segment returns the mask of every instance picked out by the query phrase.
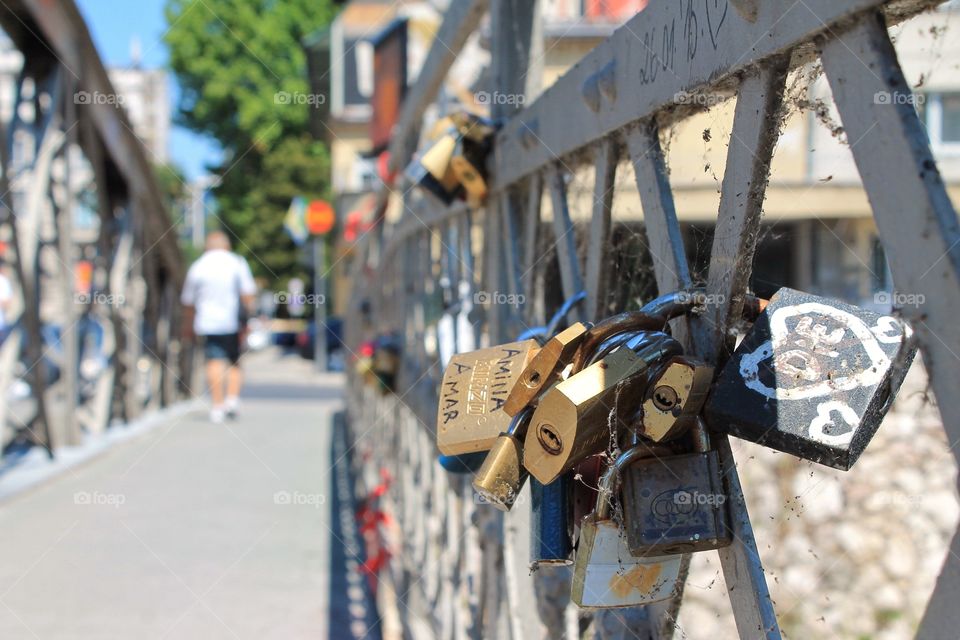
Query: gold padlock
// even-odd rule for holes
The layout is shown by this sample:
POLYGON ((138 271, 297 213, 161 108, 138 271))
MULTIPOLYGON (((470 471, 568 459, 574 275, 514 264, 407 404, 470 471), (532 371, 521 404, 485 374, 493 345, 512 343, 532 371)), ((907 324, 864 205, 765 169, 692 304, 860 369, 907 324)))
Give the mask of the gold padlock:
POLYGON ((579 321, 549 340, 524 370, 519 380, 510 393, 503 408, 509 415, 514 416, 527 406, 545 389, 557 381, 563 370, 568 364, 588 331, 589 326, 579 321))
POLYGON ((661 332, 644 332, 604 358, 552 387, 541 399, 531 420, 524 446, 524 466, 541 483, 548 484, 590 455, 600 452, 609 440, 612 425, 616 429, 622 417, 635 415, 643 396, 637 386, 646 384, 648 369, 653 363, 679 354, 682 350, 676 340, 661 332))
POLYGON ((466 192, 468 200, 472 202, 480 202, 484 200, 487 194, 487 185, 484 166, 486 152, 485 146, 466 138, 461 138, 458 142, 450 160, 450 168, 459 183, 466 192))
POLYGON ((448 364, 441 384, 437 423, 437 443, 442 455, 455 455, 490 450, 500 433, 508 429, 511 417, 501 409, 521 373, 538 351, 540 345, 534 340, 526 340, 455 355, 448 364))
POLYGON ((677 356, 668 361, 653 377, 648 387, 645 401, 642 406, 642 419, 640 429, 642 435, 656 442, 666 441, 679 436, 691 428, 706 399, 713 375, 713 368, 698 360, 684 356, 677 356))
POLYGON ((529 474, 522 464, 522 443, 534 410, 528 406, 513 418, 507 431, 500 435, 487 455, 472 484, 480 497, 486 502, 503 511, 510 511, 529 474))

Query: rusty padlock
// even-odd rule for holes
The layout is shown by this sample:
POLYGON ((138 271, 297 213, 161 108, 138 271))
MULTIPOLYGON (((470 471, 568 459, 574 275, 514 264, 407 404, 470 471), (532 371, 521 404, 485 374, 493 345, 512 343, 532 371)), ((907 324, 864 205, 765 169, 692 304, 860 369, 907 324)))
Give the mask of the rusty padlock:
POLYGON ((635 554, 629 549, 622 529, 611 517, 610 502, 622 473, 646 453, 646 447, 640 446, 624 452, 607 470, 601 480, 595 512, 585 517, 580 526, 580 538, 576 549, 571 597, 572 601, 582 608, 609 608, 635 606, 667 599, 674 595, 678 586, 681 561, 680 555, 635 554))
POLYGON ((732 538, 728 505, 717 451, 710 448, 709 438, 702 420, 698 419, 690 432, 694 446, 693 453, 663 455, 641 458, 623 473, 623 495, 624 525, 630 550, 636 555, 657 555, 678 554, 719 548, 730 545, 732 538))

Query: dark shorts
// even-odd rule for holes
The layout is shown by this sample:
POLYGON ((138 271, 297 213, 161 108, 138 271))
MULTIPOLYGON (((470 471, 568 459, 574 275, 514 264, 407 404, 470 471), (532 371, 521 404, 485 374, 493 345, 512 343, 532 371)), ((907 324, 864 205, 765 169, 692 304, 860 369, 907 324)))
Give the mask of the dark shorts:
POLYGON ((209 335, 203 336, 204 352, 206 360, 229 360, 232 364, 236 364, 239 360, 240 356, 240 350, 239 337, 237 333, 227 334, 209 335))

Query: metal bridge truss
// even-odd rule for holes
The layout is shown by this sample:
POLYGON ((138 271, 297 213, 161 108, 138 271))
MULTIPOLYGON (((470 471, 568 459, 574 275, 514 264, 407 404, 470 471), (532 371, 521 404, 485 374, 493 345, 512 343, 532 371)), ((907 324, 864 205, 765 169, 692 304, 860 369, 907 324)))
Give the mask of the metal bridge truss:
POLYGON ((146 410, 166 405, 189 389, 188 355, 180 350, 178 294, 184 272, 177 231, 166 208, 144 144, 137 138, 106 73, 81 16, 72 1, 13 0, 0 6, 0 25, 24 57, 8 118, 0 125, 0 217, 17 300, 7 316, 17 324, 0 350, 0 446, 18 438, 55 450, 79 442, 84 433, 100 433, 116 420, 129 421, 146 410), (28 411, 18 411, 6 392, 19 376, 30 387, 28 411), (93 263, 90 293, 75 290, 77 262, 93 263), (96 221, 87 228, 73 228, 79 210, 96 221))

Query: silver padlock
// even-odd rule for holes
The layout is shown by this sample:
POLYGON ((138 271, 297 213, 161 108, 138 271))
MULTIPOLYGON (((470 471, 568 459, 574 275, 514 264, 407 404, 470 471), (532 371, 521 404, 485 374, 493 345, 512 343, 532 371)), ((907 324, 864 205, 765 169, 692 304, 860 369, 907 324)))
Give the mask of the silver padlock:
POLYGON ((614 495, 622 470, 642 457, 648 451, 644 445, 623 452, 608 469, 601 479, 595 512, 583 518, 580 530, 580 539, 575 558, 571 600, 582 608, 597 609, 638 606, 671 598, 678 588, 681 563, 681 556, 633 556, 629 550, 625 533, 610 516, 610 499, 614 495))

